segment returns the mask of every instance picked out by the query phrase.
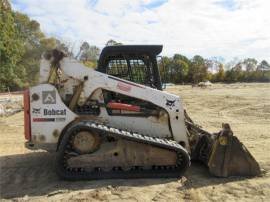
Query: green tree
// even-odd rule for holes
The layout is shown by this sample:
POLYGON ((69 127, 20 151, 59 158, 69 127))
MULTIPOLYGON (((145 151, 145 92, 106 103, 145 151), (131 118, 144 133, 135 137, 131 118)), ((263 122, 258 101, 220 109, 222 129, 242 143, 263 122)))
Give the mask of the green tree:
POLYGON ((52 37, 47 38, 41 30, 40 25, 37 21, 31 19, 26 15, 19 12, 13 12, 10 4, 8 0, 1 0, 0 3, 0 74, 0 92, 8 89, 13 90, 17 90, 37 83, 39 74, 39 66, 42 53, 46 50, 58 47, 62 50, 64 49, 68 52, 68 47, 62 42, 52 37))
POLYGON ((98 57, 100 53, 100 49, 98 47, 94 46, 90 46, 88 42, 83 42, 80 48, 80 51, 77 57, 79 57, 79 60, 83 62, 85 65, 93 68, 97 66, 97 63, 98 57))
POLYGON ((12 90, 23 86, 23 78, 21 78, 25 76, 25 70, 21 69, 16 65, 21 58, 24 53, 24 45, 22 40, 18 36, 19 32, 15 24, 14 16, 11 9, 10 3, 6 0, 0 0, 0 28, 1 26, 0 33, 0 90, 3 91, 7 90, 8 87, 12 90))
POLYGON ((220 64, 219 67, 219 69, 216 75, 215 76, 215 80, 221 82, 223 82, 225 79, 225 73, 223 64, 220 64))
POLYGON ((244 60, 242 64, 244 64, 246 67, 246 71, 251 72, 251 71, 255 71, 256 69, 257 63, 258 63, 256 59, 252 58, 248 58, 244 60))
POLYGON ((227 71, 225 75, 226 75, 225 77, 225 81, 229 82, 233 82, 242 81, 243 79, 243 73, 241 63, 240 61, 239 63, 235 65, 232 69, 227 71))
POLYGON ((191 63, 188 74, 189 76, 189 80, 194 83, 199 83, 197 82, 203 81, 207 79, 208 73, 207 69, 208 69, 206 64, 204 58, 198 55, 197 55, 192 58, 191 63))
POLYGON ((81 55, 82 53, 88 51, 90 47, 89 43, 87 42, 83 42, 80 47, 79 51, 76 57, 77 60, 81 55))
POLYGON ((173 73, 175 78, 173 79, 174 81, 174 83, 180 83, 185 81, 188 74, 189 66, 189 61, 186 57, 179 54, 175 54, 173 58, 172 63, 173 73))
POLYGON ((42 32, 40 28, 40 24, 36 21, 31 19, 26 15, 15 11, 14 16, 15 21, 14 22, 17 28, 19 33, 18 37, 24 44, 24 53, 19 61, 18 60, 17 66, 20 69, 24 70, 26 74, 22 79, 23 79, 24 86, 28 86, 36 84, 38 80, 39 72, 39 65, 41 56, 44 51, 51 49, 56 48, 56 39, 51 37, 52 38, 46 38, 42 32))
POLYGON ((262 60, 260 64, 257 66, 257 70, 265 71, 270 70, 270 66, 268 62, 266 60, 262 60))
POLYGON ((170 76, 169 74, 169 70, 170 58, 166 56, 163 56, 159 62, 158 60, 159 69, 162 82, 165 83, 171 82, 169 76, 170 76))
POLYGON ((180 60, 184 62, 188 65, 190 65, 191 61, 185 56, 180 54, 175 54, 173 57, 174 60, 180 60))

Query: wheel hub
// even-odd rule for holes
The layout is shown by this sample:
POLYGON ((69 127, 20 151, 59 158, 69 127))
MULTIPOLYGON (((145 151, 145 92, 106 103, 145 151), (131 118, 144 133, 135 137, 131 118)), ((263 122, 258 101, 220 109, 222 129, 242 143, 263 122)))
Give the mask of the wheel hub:
POLYGON ((99 136, 89 131, 80 131, 80 132, 76 134, 73 140, 73 148, 78 152, 82 154, 90 153, 95 151, 99 146, 101 141, 100 140, 99 136))

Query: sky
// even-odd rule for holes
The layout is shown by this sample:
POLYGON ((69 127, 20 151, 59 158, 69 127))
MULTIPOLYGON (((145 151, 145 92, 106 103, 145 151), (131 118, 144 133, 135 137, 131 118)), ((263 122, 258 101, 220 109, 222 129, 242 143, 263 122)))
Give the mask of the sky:
POLYGON ((270 61, 270 0, 11 0, 12 5, 15 10, 25 13, 40 23, 42 31, 48 35, 60 38, 65 41, 71 42, 77 45, 85 41, 102 48, 109 39, 113 39, 124 44, 163 44, 163 50, 162 55, 172 56, 175 52, 191 57, 195 55, 200 55, 206 58, 214 57, 223 57, 228 61, 236 57, 240 58, 254 57, 260 60, 265 59, 270 61))

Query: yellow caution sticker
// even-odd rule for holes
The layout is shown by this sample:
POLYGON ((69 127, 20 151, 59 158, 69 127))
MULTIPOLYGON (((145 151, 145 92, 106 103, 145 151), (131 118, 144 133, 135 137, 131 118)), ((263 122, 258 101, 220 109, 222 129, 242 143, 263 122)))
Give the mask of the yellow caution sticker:
POLYGON ((220 145, 227 145, 228 143, 228 141, 227 137, 221 136, 220 135, 219 140, 220 145))

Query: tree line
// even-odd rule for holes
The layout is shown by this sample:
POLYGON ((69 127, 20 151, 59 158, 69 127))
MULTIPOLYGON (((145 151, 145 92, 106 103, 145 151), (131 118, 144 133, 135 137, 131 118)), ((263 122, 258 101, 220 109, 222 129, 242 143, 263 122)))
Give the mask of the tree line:
MULTIPOLYGON (((69 42, 65 42, 53 37, 48 37, 40 30, 40 24, 36 21, 31 19, 25 14, 12 10, 11 6, 8 0, 1 0, 0 3, 0 86, 0 92, 10 90, 19 90, 34 85, 38 82, 39 70, 39 66, 41 55, 44 51, 56 48, 63 50, 66 54, 79 60, 87 66, 95 68, 97 65, 98 57, 100 53, 100 49, 96 45, 91 45, 87 42, 83 42, 80 46, 78 53, 74 55, 74 44, 69 42)), ((256 59, 250 58, 246 59, 228 67, 220 62, 213 60, 205 59, 200 56, 195 56, 191 59, 177 53, 173 57, 164 57, 159 62, 161 76, 163 81, 175 83, 184 83, 182 82, 196 83, 201 81, 208 80, 215 82, 257 81, 261 81, 266 82, 270 81, 270 65, 264 60, 259 63, 256 59), (214 67, 218 70, 216 72, 208 71, 214 67)), ((120 45, 122 44, 113 40, 109 40, 105 45, 120 45)))
POLYGON ((201 56, 197 55, 190 59, 183 55, 179 54, 176 54, 172 57, 164 57, 159 62, 161 73, 162 80, 167 82, 176 83, 197 83, 202 81, 223 82, 270 82, 270 67, 269 63, 265 59, 259 62, 253 58, 247 58, 243 60, 239 60, 231 62, 224 64, 217 59, 205 59, 201 56))

